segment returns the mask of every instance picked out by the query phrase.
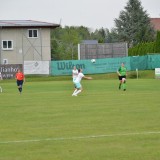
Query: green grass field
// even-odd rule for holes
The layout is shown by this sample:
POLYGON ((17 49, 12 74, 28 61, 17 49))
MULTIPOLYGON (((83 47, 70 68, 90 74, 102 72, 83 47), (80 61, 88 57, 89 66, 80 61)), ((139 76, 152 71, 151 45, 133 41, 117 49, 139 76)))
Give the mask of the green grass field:
POLYGON ((0 160, 160 160, 160 80, 152 79, 128 79, 126 92, 118 90, 118 79, 105 79, 88 81, 83 79, 82 83, 84 90, 78 97, 72 97, 73 85, 71 80, 53 81, 33 81, 25 82, 22 95, 19 95, 15 82, 11 81, 4 81, 1 85, 5 91, 0 94, 0 160))

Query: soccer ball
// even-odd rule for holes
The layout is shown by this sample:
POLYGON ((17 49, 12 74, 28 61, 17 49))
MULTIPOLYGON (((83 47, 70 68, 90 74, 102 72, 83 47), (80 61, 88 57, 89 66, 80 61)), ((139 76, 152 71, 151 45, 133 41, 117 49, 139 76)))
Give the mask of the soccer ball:
POLYGON ((97 61, 95 59, 91 59, 91 62, 94 63, 97 61))

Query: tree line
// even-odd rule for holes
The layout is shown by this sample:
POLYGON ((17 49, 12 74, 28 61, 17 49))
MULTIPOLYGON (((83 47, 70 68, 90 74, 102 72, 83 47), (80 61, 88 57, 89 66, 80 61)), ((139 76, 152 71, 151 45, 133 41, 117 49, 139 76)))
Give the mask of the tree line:
POLYGON ((101 28, 94 31, 84 26, 66 26, 62 28, 62 27, 57 28, 51 31, 51 56, 53 60, 62 60, 77 59, 78 51, 78 44, 82 42, 82 40, 96 40, 100 43, 102 43, 127 42, 128 46, 129 55, 140 55, 140 53, 147 54, 145 53, 155 52, 155 40, 157 40, 156 34, 150 22, 150 18, 149 16, 142 6, 140 0, 129 0, 123 10, 120 12, 119 17, 114 20, 115 24, 115 27, 110 30, 106 28, 101 28), (143 51, 143 48, 145 48, 145 51, 143 51), (150 49, 154 47, 154 50, 150 49))
POLYGON ((138 56, 138 55, 140 56, 148 54, 160 54, 160 31, 157 31, 156 37, 155 41, 151 42, 142 42, 135 46, 128 49, 128 55, 131 56, 138 56))

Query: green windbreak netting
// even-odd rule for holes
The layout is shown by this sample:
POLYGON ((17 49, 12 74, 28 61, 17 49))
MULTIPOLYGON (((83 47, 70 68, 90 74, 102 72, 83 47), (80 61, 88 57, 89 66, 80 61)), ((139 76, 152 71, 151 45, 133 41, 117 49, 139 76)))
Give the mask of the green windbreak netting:
POLYGON ((72 73, 73 66, 76 66, 77 70, 79 68, 81 68, 83 69, 83 73, 88 74, 106 73, 112 72, 116 72, 117 70, 120 66, 122 62, 126 64, 125 65, 127 68, 127 70, 130 70, 130 57, 126 57, 124 58, 113 58, 101 59, 97 59, 96 58, 95 63, 90 60, 77 60, 59 61, 52 61, 51 66, 51 74, 54 75, 71 75, 72 73))
POLYGON ((145 70, 149 69, 160 68, 160 55, 155 55, 137 56, 132 57, 114 58, 96 59, 94 63, 92 60, 75 60, 57 61, 52 61, 51 64, 51 74, 54 75, 71 75, 72 73, 73 66, 76 66, 77 70, 79 68, 81 68, 83 69, 83 73, 88 74, 108 73, 112 72, 116 72, 117 70, 120 66, 122 62, 124 63, 128 71, 133 70, 137 70, 135 69, 141 70, 145 70))
POLYGON ((160 55, 148 55, 148 68, 146 69, 151 69, 160 68, 160 55))
POLYGON ((131 70, 136 70, 136 69, 140 70, 144 70, 148 69, 148 56, 134 56, 129 58, 132 58, 130 60, 131 70))

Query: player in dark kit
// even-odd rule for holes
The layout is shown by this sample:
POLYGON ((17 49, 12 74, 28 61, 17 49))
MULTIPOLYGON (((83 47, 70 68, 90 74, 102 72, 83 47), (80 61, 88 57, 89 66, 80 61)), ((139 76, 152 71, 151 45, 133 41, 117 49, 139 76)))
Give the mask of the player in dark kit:
POLYGON ((123 90, 126 91, 126 80, 127 70, 125 66, 124 67, 124 63, 122 63, 121 66, 117 71, 118 76, 120 81, 119 88, 120 90, 121 88, 122 85, 123 90))

